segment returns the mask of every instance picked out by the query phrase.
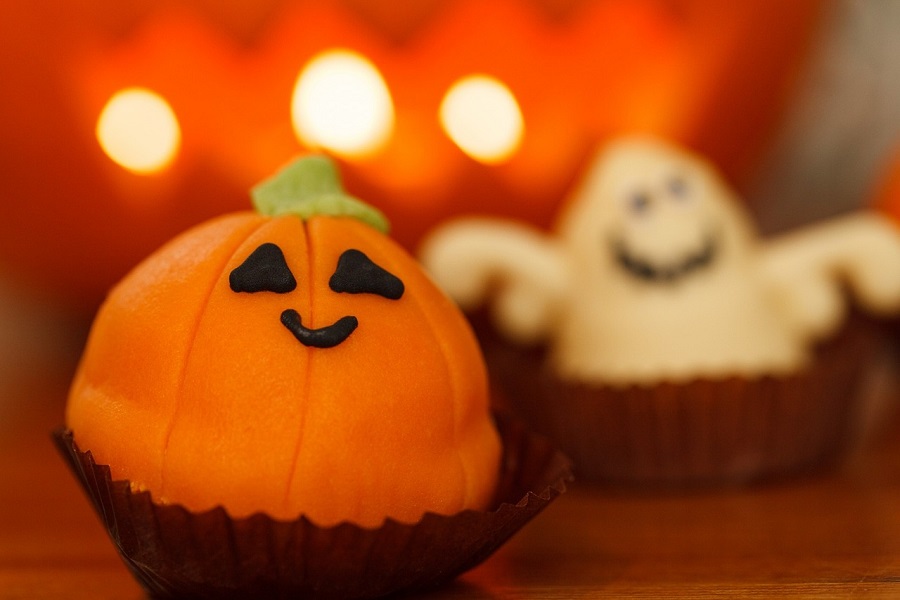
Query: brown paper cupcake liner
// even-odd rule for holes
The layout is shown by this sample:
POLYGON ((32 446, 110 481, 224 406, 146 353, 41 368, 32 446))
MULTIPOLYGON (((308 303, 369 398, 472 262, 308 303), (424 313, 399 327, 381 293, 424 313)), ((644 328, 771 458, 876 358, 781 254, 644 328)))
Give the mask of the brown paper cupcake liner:
POLYGON ((579 482, 664 487, 734 484, 799 475, 834 463, 845 451, 857 430, 862 392, 868 365, 882 340, 874 323, 856 316, 838 336, 817 350, 812 366, 790 377, 733 378, 621 388, 573 383, 561 380, 548 369, 543 350, 525 350, 502 342, 493 334, 486 334, 483 321, 477 325, 493 381, 508 404, 530 427, 549 436, 573 461, 579 482))
POLYGON ((348 522, 331 527, 319 527, 304 517, 291 521, 279 521, 262 514, 233 520, 222 507, 197 514, 177 505, 155 505, 148 492, 132 492, 127 481, 112 481, 108 465, 96 465, 90 453, 79 450, 70 431, 60 430, 54 433, 55 442, 86 492, 128 568, 153 598, 227 599, 232 598, 376 598, 395 593, 435 588, 481 563, 565 490, 572 477, 570 461, 544 438, 528 432, 521 423, 499 415, 497 421, 505 448, 493 511, 468 510, 449 516, 428 513, 416 524, 405 524, 388 519, 380 528, 363 528, 348 522))

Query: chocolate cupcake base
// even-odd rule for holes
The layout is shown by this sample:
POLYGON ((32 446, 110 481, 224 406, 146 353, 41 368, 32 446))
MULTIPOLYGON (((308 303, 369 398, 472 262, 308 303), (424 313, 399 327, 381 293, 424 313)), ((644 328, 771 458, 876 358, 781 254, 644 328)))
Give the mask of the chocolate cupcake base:
POLYGON ((180 506, 155 504, 147 492, 132 492, 127 481, 112 481, 108 466, 95 464, 91 453, 79 450, 70 431, 60 430, 53 434, 58 447, 81 483, 129 569, 152 597, 210 599, 243 598, 373 598, 436 587, 477 566, 566 489, 566 483, 571 480, 570 461, 542 437, 529 434, 521 424, 505 418, 497 419, 504 445, 502 471, 492 512, 468 510, 449 516, 428 513, 416 524, 404 524, 389 519, 379 528, 363 528, 347 522, 333 527, 319 527, 304 517, 291 521, 279 521, 262 514, 234 520, 221 508, 196 514, 180 506))
POLYGON ((529 426, 549 436, 574 462, 579 482, 663 488, 744 483, 797 475, 827 466, 843 455, 856 434, 868 362, 875 356, 881 340, 874 323, 855 317, 839 336, 817 350, 812 366, 790 377, 733 378, 642 386, 616 387, 565 382, 548 368, 544 351, 512 347, 484 329, 483 321, 478 328, 493 381, 511 409, 524 419, 529 426))

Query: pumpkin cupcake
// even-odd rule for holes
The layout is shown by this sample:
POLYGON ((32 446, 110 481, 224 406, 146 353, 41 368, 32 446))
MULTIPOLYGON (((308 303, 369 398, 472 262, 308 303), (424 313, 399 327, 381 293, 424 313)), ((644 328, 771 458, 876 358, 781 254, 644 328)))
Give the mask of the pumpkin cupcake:
POLYGON ((224 216, 184 233, 139 265, 112 291, 96 317, 66 405, 66 429, 58 438, 135 574, 154 594, 216 596, 313 594, 361 598, 432 585, 478 563, 561 490, 565 462, 547 446, 512 428, 504 448, 489 409, 486 377, 480 352, 464 318, 404 251, 385 235, 387 224, 381 213, 342 192, 333 164, 323 157, 306 157, 254 189, 256 211, 224 216), (450 552, 434 537, 455 528, 471 542, 450 552), (530 472, 504 472, 503 451, 522 454, 530 472), (517 524, 495 535, 491 521, 512 509, 517 524), (389 564, 372 574, 366 567, 374 553, 389 564), (404 555, 417 544, 413 540, 436 546, 413 557, 404 555), (527 495, 533 483, 542 497, 527 495))
POLYGON ((502 219, 468 219, 444 225, 427 238, 420 256, 439 284, 469 312, 488 304, 495 337, 485 333, 486 355, 495 380, 523 415, 554 438, 574 458, 580 477, 593 481, 665 485, 738 482, 795 472, 817 466, 840 452, 852 431, 860 381, 872 347, 868 334, 855 327, 844 327, 849 304, 883 315, 900 310, 900 233, 888 220, 871 213, 856 213, 768 240, 761 239, 740 202, 711 165, 680 148, 655 138, 632 137, 619 140, 604 148, 560 216, 552 236, 502 219))

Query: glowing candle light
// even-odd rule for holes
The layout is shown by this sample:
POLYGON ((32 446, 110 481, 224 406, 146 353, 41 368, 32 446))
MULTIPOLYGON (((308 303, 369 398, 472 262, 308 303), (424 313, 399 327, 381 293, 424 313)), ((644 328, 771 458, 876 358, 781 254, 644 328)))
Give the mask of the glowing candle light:
POLYGON ((440 106, 439 115, 444 130, 460 149, 475 160, 490 164, 501 163, 513 155, 520 145, 524 132, 524 122, 518 103, 509 88, 495 78, 484 75, 471 75, 456 82, 447 92, 440 106))
POLYGON ((311 147, 325 148, 345 157, 360 157, 372 154, 383 146, 390 137, 394 123, 394 107, 389 90, 379 71, 369 60, 357 53, 339 49, 321 53, 308 63, 298 77, 292 97, 291 112, 294 131, 301 143, 311 147))
POLYGON ((169 165, 177 154, 181 139, 181 131, 177 118, 166 100, 154 92, 143 88, 128 88, 118 92, 111 97, 101 112, 96 127, 96 136, 105 153, 116 163, 128 170, 140 174, 149 174, 161 171, 169 165))

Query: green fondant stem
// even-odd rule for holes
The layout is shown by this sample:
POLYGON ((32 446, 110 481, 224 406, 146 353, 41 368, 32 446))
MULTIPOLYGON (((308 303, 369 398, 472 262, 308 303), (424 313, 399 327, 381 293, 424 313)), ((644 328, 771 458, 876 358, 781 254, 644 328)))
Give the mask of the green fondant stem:
POLYGON ((253 205, 259 213, 268 216, 295 215, 305 220, 317 215, 344 216, 358 219, 386 234, 389 229, 389 222, 381 212, 360 200, 344 192, 335 163, 330 158, 320 155, 311 155, 296 159, 269 178, 256 185, 251 191, 253 205))

